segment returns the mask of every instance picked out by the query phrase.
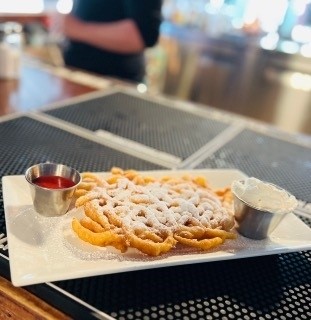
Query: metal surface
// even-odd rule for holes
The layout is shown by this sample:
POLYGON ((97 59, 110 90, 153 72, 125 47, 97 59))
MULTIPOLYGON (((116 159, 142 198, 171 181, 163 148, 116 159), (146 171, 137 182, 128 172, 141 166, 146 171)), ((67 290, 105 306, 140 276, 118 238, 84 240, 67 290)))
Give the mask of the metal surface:
POLYGON ((165 70, 166 75, 164 84, 160 83, 162 92, 170 95, 215 107, 220 110, 232 112, 258 120, 270 123, 290 132, 301 132, 307 134, 311 134, 311 115, 310 58, 299 53, 290 53, 285 50, 286 42, 280 39, 277 46, 274 50, 266 49, 259 43, 260 39, 255 37, 248 37, 236 31, 232 34, 225 32, 214 36, 207 30, 203 31, 196 28, 177 25, 166 20, 161 27, 163 38, 160 44, 168 59, 168 65, 165 70))
POLYGON ((236 260, 229 260, 224 262, 204 263, 200 264, 126 273, 68 281, 57 282, 56 285, 95 307, 103 309, 109 314, 119 320, 132 319, 142 319, 146 320, 157 319, 163 320, 170 319, 196 320, 217 319, 280 319, 287 314, 297 319, 309 319, 303 317, 311 311, 308 303, 311 277, 309 265, 307 260, 311 258, 310 252, 304 252, 236 260))
POLYGON ((247 204, 240 199, 235 196, 234 198, 235 204, 235 214, 236 220, 238 224, 236 229, 239 233, 248 238, 259 240, 267 238, 269 235, 278 225, 285 216, 285 214, 277 214, 266 211, 259 210, 252 207, 247 204))
POLYGON ((251 178, 238 181, 234 181, 231 186, 231 190, 233 195, 235 219, 237 223, 236 231, 248 238, 259 240, 267 238, 275 229, 287 214, 295 210, 298 204, 297 200, 285 190, 273 184, 251 178), (283 207, 279 207, 281 203, 283 207))
POLYGON ((146 98, 142 94, 141 98, 133 95, 121 92, 90 99, 86 101, 76 102, 61 108, 54 109, 44 112, 47 114, 89 130, 95 132, 102 130, 166 153, 185 159, 202 147, 209 141, 215 137, 228 127, 228 124, 219 120, 199 116, 186 111, 182 108, 172 108, 146 98))
POLYGON ((75 189, 81 181, 81 177, 78 171, 68 166, 60 164, 50 163, 41 163, 32 166, 26 170, 25 177, 28 183, 33 201, 34 209, 40 214, 46 216, 57 216, 64 215, 67 211, 70 205, 75 189), (68 179, 74 183, 74 185, 70 187, 53 189, 41 186, 34 183, 34 179, 42 177, 52 177, 50 176, 64 178, 68 179))
POLYGON ((246 129, 239 134, 212 154, 207 156, 205 160, 200 163, 196 168, 235 168, 239 169, 249 176, 273 183, 287 190, 298 199, 311 203, 311 195, 310 182, 311 172, 310 159, 311 149, 303 146, 286 141, 281 139, 281 134, 279 134, 280 139, 273 137, 251 130, 246 129))

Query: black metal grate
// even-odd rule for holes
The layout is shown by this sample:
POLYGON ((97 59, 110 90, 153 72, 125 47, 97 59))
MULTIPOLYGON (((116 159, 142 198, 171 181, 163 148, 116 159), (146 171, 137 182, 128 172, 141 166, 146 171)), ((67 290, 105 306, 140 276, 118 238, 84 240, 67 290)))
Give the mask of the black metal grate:
POLYGON ((297 213, 298 218, 299 218, 306 224, 311 228, 311 215, 310 213, 310 218, 305 217, 307 216, 302 216, 298 214, 297 213))
MULTIPOLYGON (((108 171, 113 166, 119 166, 123 168, 132 168, 140 170, 164 169, 162 167, 120 152, 56 128, 27 117, 21 117, 21 118, 1 123, 0 126, 0 157, 1 161, 0 172, 0 178, 5 175, 10 175, 23 174, 28 167, 36 163, 48 161, 67 164, 81 171, 108 171)), ((0 206, 0 233, 5 231, 5 226, 3 206, 2 187, 1 183, 0 206)))
POLYGON ((205 118, 180 110, 167 107, 159 103, 146 100, 138 97, 123 93, 115 93, 113 94, 88 100, 61 108, 52 110, 45 112, 48 114, 92 131, 101 129, 153 148, 179 157, 183 159, 188 157, 199 149, 225 129, 229 125, 218 121, 205 118))
MULTIPOLYGON (((141 319, 146 320, 158 319, 162 320, 179 319, 188 320, 225 319, 311 319, 311 274, 310 265, 311 251, 236 260, 221 261, 116 274, 56 282, 54 284, 93 307, 109 314, 119 320, 141 319)), ((160 168, 155 165, 122 153, 26 117, 0 123, 0 156, 1 160, 0 175, 23 174, 27 167, 35 162, 48 161, 68 163, 79 170, 102 171, 109 170, 112 165, 143 170, 160 168)), ((230 167, 239 168, 248 174, 272 181, 285 187, 301 198, 307 200, 308 178, 310 171, 309 153, 307 149, 245 130, 201 165, 205 167, 230 167)), ((58 305, 63 296, 55 289, 46 299, 49 303, 58 305)), ((45 284, 31 286, 29 290, 37 293, 47 287, 45 284)), ((63 312, 72 314, 72 310, 65 303, 60 308, 63 312)), ((4 229, 3 204, 0 213, 1 228, 4 229)), ((76 314, 82 307, 75 306, 76 314)))
POLYGON ((308 261, 311 257, 310 252, 255 258, 173 267, 89 278, 72 281, 64 281, 55 283, 60 287, 119 320, 132 319, 142 319, 146 320, 157 319, 165 320, 170 319, 198 320, 213 319, 310 319, 311 313, 310 305, 311 281, 311 274, 308 261))
POLYGON ((256 177, 260 179, 274 183, 286 189, 298 198, 307 202, 311 202, 311 149, 271 137, 260 134, 250 130, 245 130, 236 137, 200 164, 198 168, 237 168, 246 173, 247 175, 256 177))

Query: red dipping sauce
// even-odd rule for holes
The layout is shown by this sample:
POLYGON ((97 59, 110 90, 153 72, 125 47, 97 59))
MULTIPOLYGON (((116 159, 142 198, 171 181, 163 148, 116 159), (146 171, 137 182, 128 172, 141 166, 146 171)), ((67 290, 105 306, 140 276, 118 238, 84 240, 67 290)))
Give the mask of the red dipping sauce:
POLYGON ((37 178, 36 177, 33 181, 32 179, 32 183, 44 188, 55 189, 60 189, 73 187, 75 184, 72 180, 59 176, 41 176, 37 178))

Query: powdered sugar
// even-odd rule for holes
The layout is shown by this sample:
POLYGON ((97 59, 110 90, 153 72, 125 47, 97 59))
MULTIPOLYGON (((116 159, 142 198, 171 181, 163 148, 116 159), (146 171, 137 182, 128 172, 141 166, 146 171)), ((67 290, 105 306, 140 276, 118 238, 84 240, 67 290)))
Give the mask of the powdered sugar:
POLYGON ((141 230, 148 229, 155 231, 175 232, 178 227, 188 224, 210 228, 221 228, 225 229, 233 224, 233 217, 232 213, 222 206, 222 203, 214 193, 208 189, 200 187, 190 181, 171 184, 167 183, 154 182, 144 186, 137 185, 126 178, 122 178, 116 183, 104 188, 99 187, 94 189, 83 198, 78 201, 78 205, 83 204, 86 200, 90 202, 97 212, 103 215, 108 213, 116 216, 122 220, 122 225, 129 230, 141 230))

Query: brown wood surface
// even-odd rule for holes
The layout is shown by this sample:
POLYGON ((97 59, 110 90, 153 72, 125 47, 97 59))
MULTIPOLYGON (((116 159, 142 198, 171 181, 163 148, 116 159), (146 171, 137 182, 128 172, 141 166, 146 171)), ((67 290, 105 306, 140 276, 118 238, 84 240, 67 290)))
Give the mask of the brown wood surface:
POLYGON ((46 25, 48 21, 49 17, 47 13, 37 14, 29 14, 15 13, 17 14, 11 13, 0 13, 0 23, 4 22, 13 21, 18 22, 23 25, 25 24, 32 23, 39 23, 43 25, 46 25))
POLYGON ((34 319, 39 320, 43 319, 54 320, 68 320, 71 318, 63 313, 52 307, 37 297, 22 288, 17 288, 12 285, 9 281, 1 277, 0 278, 0 319, 3 320, 15 320, 21 319, 26 320, 30 320, 34 319))
POLYGON ((20 79, 14 80, 0 79, 0 116, 16 112, 23 112, 40 109, 50 104, 65 100, 66 99, 91 92, 97 90, 94 88, 85 86, 60 77, 34 64, 23 62, 22 65, 20 79))

